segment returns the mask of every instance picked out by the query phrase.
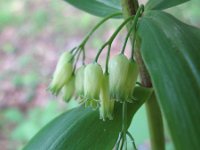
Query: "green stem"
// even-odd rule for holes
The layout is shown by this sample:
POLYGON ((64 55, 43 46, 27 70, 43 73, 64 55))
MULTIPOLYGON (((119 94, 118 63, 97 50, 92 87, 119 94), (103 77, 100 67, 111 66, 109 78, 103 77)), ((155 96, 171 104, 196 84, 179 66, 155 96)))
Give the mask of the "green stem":
MULTIPOLYGON (((152 150, 164 150, 164 133, 163 128, 162 117, 160 113, 160 109, 158 105, 157 104, 156 109, 154 105, 155 104, 150 103, 146 104, 149 110, 151 110, 152 111, 148 111, 148 118, 149 126, 151 126, 150 133, 151 140, 152 150), (158 123, 156 127, 155 125, 156 121, 158 123), (154 115, 158 113, 159 115, 154 115), (158 140, 156 139, 160 139, 160 141, 158 140)), ((136 61, 139 67, 141 79, 142 86, 147 87, 152 87, 152 85, 150 77, 142 58, 140 51, 140 41, 139 43, 136 39, 136 48, 135 53, 136 61)), ((131 9, 135 9, 135 7, 133 6, 128 6, 132 4, 130 2, 133 0, 121 0, 123 13, 126 20, 127 17, 134 15, 135 10, 129 10, 131 9)), ((134 32, 131 33, 130 37, 133 41, 134 36, 134 32)), ((131 25, 132 24, 127 24, 127 28, 130 29, 131 25)), ((155 99, 155 103, 157 103, 156 101, 155 99)))
POLYGON ((85 65, 85 57, 86 53, 85 55, 85 49, 83 50, 82 59, 82 65, 85 65))
POLYGON ((103 46, 102 44, 102 46, 97 53, 96 58, 95 56, 94 62, 97 62, 100 55, 103 50, 108 44, 108 42, 106 42, 106 44, 105 42, 103 46))
POLYGON ((129 21, 133 19, 134 16, 129 16, 129 17, 125 19, 123 23, 118 27, 109 40, 109 44, 110 42, 112 44, 113 41, 116 37, 119 32, 129 21))
POLYGON ((78 47, 75 47, 69 51, 72 53, 77 49, 77 48, 78 47))
POLYGON ((82 51, 80 50, 79 50, 77 55, 76 58, 74 65, 73 73, 75 73, 76 68, 78 60, 79 60, 80 55, 82 51))
MULTIPOLYGON (((153 93, 153 97, 152 97, 146 101, 146 106, 148 122, 149 129, 150 133, 150 137, 152 150, 165 150, 165 149, 164 130, 162 117, 160 108, 158 104, 154 94, 153 93)), ((135 51, 136 56, 136 60, 139 66, 142 85, 143 86, 148 87, 152 87, 151 80, 144 63, 140 52, 140 43, 137 39, 136 44, 136 53, 135 51)))
POLYGON ((148 124, 150 132, 151 145, 151 149, 154 150, 164 150, 165 148, 163 128, 163 124, 161 112, 154 93, 152 95, 148 101, 146 101, 146 105, 145 103, 148 119, 148 124))
POLYGON ((73 51, 74 55, 73 53, 74 58, 80 50, 79 48, 74 48, 73 51))
POLYGON ((127 134, 131 140, 131 141, 133 145, 134 150, 138 150, 137 149, 134 138, 132 137, 131 133, 127 131, 127 134))
MULTIPOLYGON (((125 41, 123 45, 123 47, 121 53, 123 54, 125 50, 128 40, 128 39, 133 31, 135 36, 136 27, 138 19, 142 11, 144 11, 144 7, 142 4, 137 11, 133 21, 133 23, 130 28, 126 36, 125 41)), ((134 48, 134 46, 132 46, 133 47, 132 52, 132 57, 130 58, 133 58, 134 48)), ((134 42, 135 38, 133 38, 133 45, 134 45, 134 42)))
POLYGON ((117 35, 120 31, 129 21, 133 19, 134 16, 131 16, 129 17, 125 20, 123 22, 116 30, 112 35, 109 40, 105 43, 104 44, 99 50, 96 56, 94 61, 97 62, 100 55, 104 48, 108 45, 112 45, 112 43, 116 37, 117 35))
POLYGON ((135 15, 139 5, 138 2, 138 0, 121 0, 122 10, 123 10, 123 14, 127 16, 131 14, 131 15, 135 15))
POLYGON ((123 134, 124 138, 126 137, 127 127, 127 103, 125 102, 123 102, 123 107, 122 111, 123 109, 122 113, 122 117, 123 121, 121 122, 123 122, 122 126, 122 130, 124 133, 123 132, 124 136, 123 134))
POLYGON ((106 59, 106 66, 105 73, 108 74, 108 65, 110 56, 111 46, 110 44, 108 47, 108 49, 106 59))
POLYGON ((84 39, 79 46, 80 47, 84 48, 85 45, 91 36, 97 29, 98 28, 105 22, 111 18, 113 18, 113 17, 122 15, 122 13, 121 12, 117 12, 119 13, 112 14, 108 16, 103 19, 97 24, 96 25, 87 35, 84 39))
POLYGON ((138 9, 136 13, 136 15, 134 19, 133 34, 132 32, 133 35, 132 42, 133 40, 132 45, 131 58, 132 60, 134 56, 134 46, 136 34, 136 28, 138 20, 138 19, 143 11, 144 11, 144 5, 141 5, 138 9))
POLYGON ((119 150, 120 145, 122 136, 122 133, 120 132, 118 139, 116 143, 116 149, 114 150, 119 150))
POLYGON ((122 150, 124 143, 126 146, 126 141, 127 143, 126 139, 127 127, 127 103, 125 102, 123 102, 122 109, 122 144, 120 149, 122 150))

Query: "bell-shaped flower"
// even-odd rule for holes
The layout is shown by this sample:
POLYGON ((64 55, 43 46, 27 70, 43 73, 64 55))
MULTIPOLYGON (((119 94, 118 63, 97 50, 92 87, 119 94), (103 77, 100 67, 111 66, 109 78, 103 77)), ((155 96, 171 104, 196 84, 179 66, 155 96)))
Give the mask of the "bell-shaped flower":
POLYGON ((90 99, 99 100, 99 97, 101 85, 102 83, 103 73, 102 69, 100 65, 96 63, 91 63, 93 64, 90 64, 85 67, 84 76, 84 96, 86 99, 90 99))
POLYGON ((124 101, 128 98, 127 89, 127 76, 129 68, 129 61, 126 56, 122 54, 119 54, 110 60, 109 65, 109 77, 110 75, 109 82, 109 88, 111 99, 115 99, 117 101, 124 101))
POLYGON ((72 75, 73 71, 73 57, 72 53, 68 52, 64 52, 59 59, 54 73, 53 76, 53 78, 50 84, 49 89, 52 93, 52 94, 57 95, 58 95, 63 86, 69 81, 72 75))
POLYGON ((62 89, 63 96, 63 100, 66 102, 69 102, 73 96, 75 89, 75 78, 73 75, 70 80, 66 83, 62 89))
POLYGON ((102 83, 102 86, 100 92, 100 109, 99 107, 100 111, 100 119, 103 119, 105 122, 106 118, 107 118, 111 120, 113 119, 113 113, 114 105, 114 101, 110 99, 109 90, 109 75, 105 74, 104 75, 102 83))
POLYGON ((77 95, 82 97, 84 94, 84 74, 85 66, 81 66, 81 67, 77 69, 76 74, 75 81, 75 85, 76 93, 77 95))
POLYGON ((139 69, 137 63, 133 60, 129 60, 129 67, 127 77, 127 82, 126 80, 127 85, 126 88, 128 96, 128 100, 126 101, 129 101, 133 99, 133 93, 137 79, 139 73, 139 69))

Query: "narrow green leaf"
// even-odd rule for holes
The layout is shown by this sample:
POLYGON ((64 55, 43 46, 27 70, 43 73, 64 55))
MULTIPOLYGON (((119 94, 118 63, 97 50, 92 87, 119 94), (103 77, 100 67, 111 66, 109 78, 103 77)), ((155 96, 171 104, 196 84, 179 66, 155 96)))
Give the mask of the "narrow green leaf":
POLYGON ((200 29, 184 24, 169 14, 159 11, 148 11, 140 21, 138 31, 139 36, 141 39, 141 53, 151 77, 157 98, 165 116, 171 133, 171 136, 177 150, 186 150, 190 149, 195 150, 199 149, 200 145, 199 138, 200 140, 200 43, 200 29))
POLYGON ((96 0, 103 3, 104 3, 104 4, 112 7, 117 9, 121 10, 121 4, 120 0, 96 0))
POLYGON ((186 2, 191 0, 149 0, 146 6, 147 9, 152 10, 160 10, 172 7, 186 2))
MULTIPOLYGON (((26 146, 23 150, 69 150, 67 149, 74 150, 111 150, 114 146, 116 142, 118 135, 121 130, 121 125, 122 115, 121 104, 119 104, 115 107, 114 120, 110 121, 103 121, 99 119, 99 110, 94 111, 89 108, 79 107, 69 111, 59 116, 48 124, 37 134, 35 136, 26 146)), ((130 125, 132 118, 135 113, 144 102, 145 100, 149 98, 152 92, 152 89, 145 88, 141 87, 136 87, 134 92, 134 96, 138 99, 133 103, 128 105, 128 126, 130 125)))
POLYGON ((103 17, 119 12, 121 12, 121 8, 120 6, 119 8, 120 4, 118 4, 118 0, 113 0, 109 2, 105 2, 104 0, 64 0, 74 6, 91 14, 94 15, 101 17, 103 17))

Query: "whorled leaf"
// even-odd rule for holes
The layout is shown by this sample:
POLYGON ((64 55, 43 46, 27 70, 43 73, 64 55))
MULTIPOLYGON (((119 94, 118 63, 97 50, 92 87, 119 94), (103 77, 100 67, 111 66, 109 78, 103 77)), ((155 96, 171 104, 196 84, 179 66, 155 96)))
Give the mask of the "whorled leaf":
MULTIPOLYGON (((101 0, 64 0, 67 2, 76 7, 93 15, 100 16, 98 17, 103 17, 119 12, 121 12, 121 7, 119 7, 120 5, 118 4, 118 0, 114 0, 106 2, 107 1, 101 0)), ((120 17, 122 17, 121 15, 120 17)))
POLYGON ((114 8, 121 10, 121 4, 120 0, 96 0, 103 3, 114 8))
POLYGON ((144 17, 139 22, 138 34, 141 41, 141 53, 145 64, 150 74, 158 101, 166 118, 170 131, 172 139, 177 150, 186 150, 191 149, 195 150, 199 149, 200 145, 199 138, 200 140, 200 68, 200 29, 188 25, 181 22, 169 14, 159 11, 150 11, 145 13, 144 17))
MULTIPOLYGON (((56 118, 48 124, 40 131, 33 138, 25 147, 24 150, 84 150, 111 150, 114 146, 118 137, 119 132, 121 131, 122 119, 122 109, 121 111, 122 106, 118 102, 118 104, 115 108, 114 116, 114 120, 110 121, 110 120, 105 121, 105 122, 99 119, 99 110, 94 111, 89 108, 81 107, 76 108, 64 113, 56 118)), ((145 101, 145 100, 149 98, 152 92, 152 89, 145 88, 141 87, 136 87, 133 95, 137 99, 133 104, 128 104, 127 125, 129 126, 131 122, 132 118, 135 113, 139 108, 145 101)))

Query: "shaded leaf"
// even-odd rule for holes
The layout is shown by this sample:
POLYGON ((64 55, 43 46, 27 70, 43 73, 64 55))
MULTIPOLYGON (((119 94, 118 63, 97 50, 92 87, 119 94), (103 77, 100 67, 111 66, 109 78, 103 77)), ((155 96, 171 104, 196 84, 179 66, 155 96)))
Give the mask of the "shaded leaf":
MULTIPOLYGON (((114 120, 110 121, 103 121, 99 119, 99 110, 94 111, 89 108, 79 107, 69 111, 59 116, 48 124, 37 134, 35 136, 27 145, 24 150, 60 150, 68 149, 73 150, 111 150, 114 146, 116 142, 118 135, 121 130, 122 113, 121 108, 121 104, 119 104, 115 107, 114 120)), ((134 93, 134 97, 138 99, 133 103, 128 105, 128 126, 130 125, 133 115, 144 102, 147 98, 148 99, 152 92, 152 89, 145 88, 141 87, 136 87, 134 93)))
POLYGON ((91 14, 94 15, 98 16, 103 17, 119 12, 121 12, 121 9, 117 3, 118 0, 113 0, 110 2, 106 2, 103 0, 64 0, 74 6, 91 14))
POLYGON ((117 9, 121 10, 121 4, 120 0, 96 0, 98 1, 105 4, 106 5, 110 6, 117 9))
POLYGON ((159 11, 148 11, 140 21, 138 31, 139 36, 141 39, 141 53, 152 80, 159 103, 165 116, 171 133, 171 136, 177 150, 186 150, 191 149, 195 150, 199 149, 200 145, 199 138, 200 140, 200 68, 200 29, 184 24, 169 14, 159 11))

